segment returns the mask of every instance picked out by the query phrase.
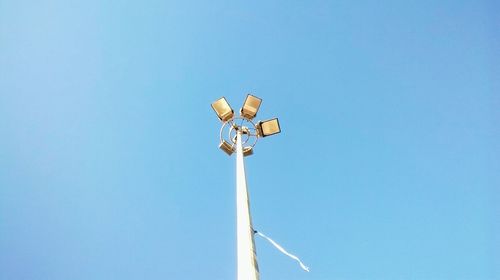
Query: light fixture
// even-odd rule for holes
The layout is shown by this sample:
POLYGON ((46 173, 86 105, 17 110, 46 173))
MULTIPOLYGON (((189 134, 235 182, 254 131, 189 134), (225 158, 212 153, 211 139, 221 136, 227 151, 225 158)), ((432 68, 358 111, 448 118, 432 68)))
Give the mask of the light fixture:
POLYGON ((225 152, 230 156, 233 152, 234 154, 234 146, 228 143, 227 141, 223 140, 222 140, 219 146, 219 148, 225 152))
POLYGON ((242 108, 241 107, 240 112, 241 116, 247 119, 252 120, 256 115, 263 100, 259 98, 250 94, 248 94, 246 98, 242 108))
POLYGON ((236 213, 237 219, 236 225, 237 229, 237 280, 258 280, 259 276, 254 239, 254 233, 250 212, 250 202, 246 180, 244 158, 253 154, 255 146, 259 138, 273 135, 280 132, 280 126, 277 118, 267 120, 256 123, 252 121, 255 117, 263 100, 253 95, 248 94, 242 107, 239 116, 235 116, 233 111, 224 97, 223 97, 212 103, 212 107, 223 124, 220 129, 219 148, 228 155, 236 154, 236 199, 237 209, 236 213))
POLYGON ((246 156, 244 157, 249 156, 253 154, 253 148, 250 146, 246 147, 243 150, 243 155, 246 156))
POLYGON ((256 126, 259 136, 265 137, 273 135, 281 132, 279 123, 278 118, 268 120, 264 121, 260 121, 256 126))
POLYGON ((261 98, 248 94, 240 111, 241 115, 236 117, 233 110, 230 105, 224 97, 222 97, 211 104, 218 117, 223 123, 220 132, 220 140, 219 148, 227 154, 231 155, 236 152, 236 136, 239 134, 242 138, 242 152, 245 157, 253 154, 255 146, 259 138, 273 135, 280 132, 280 126, 277 118, 267 120, 256 123, 252 120, 256 115, 262 102, 261 98))
POLYGON ((212 103, 211 105, 214 110, 219 118, 222 122, 225 122, 233 118, 234 114, 234 112, 232 108, 231 108, 229 104, 224 97, 221 97, 221 98, 212 103))

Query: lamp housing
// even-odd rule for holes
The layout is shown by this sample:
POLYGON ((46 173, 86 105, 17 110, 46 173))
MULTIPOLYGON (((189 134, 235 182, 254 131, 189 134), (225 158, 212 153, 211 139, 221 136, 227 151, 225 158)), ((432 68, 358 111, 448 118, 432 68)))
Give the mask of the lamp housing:
POLYGON ((243 106, 240 110, 240 115, 245 118, 252 120, 256 115, 263 100, 259 98, 250 94, 248 94, 244 102, 243 106))
POLYGON ((221 97, 221 98, 212 103, 211 106, 216 113, 219 119, 223 122, 225 122, 231 119, 234 115, 234 111, 224 97, 221 97))
POLYGON ((280 126, 279 123, 278 118, 273 118, 275 119, 264 120, 266 121, 260 121, 256 126, 259 136, 265 137, 273 135, 281 132, 280 126))
POLYGON ((233 145, 229 144, 227 141, 223 140, 222 141, 219 146, 220 149, 224 151, 224 152, 230 156, 234 153, 234 149, 233 145))
POLYGON ((246 156, 244 157, 248 156, 253 155, 253 148, 249 146, 244 148, 243 149, 243 156, 246 156))

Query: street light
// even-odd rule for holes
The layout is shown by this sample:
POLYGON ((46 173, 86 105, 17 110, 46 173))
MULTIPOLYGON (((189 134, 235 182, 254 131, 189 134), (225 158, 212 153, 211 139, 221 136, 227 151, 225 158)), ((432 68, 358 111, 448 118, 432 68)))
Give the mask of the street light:
POLYGON ((222 126, 220 130, 220 141, 219 148, 230 156, 236 152, 236 178, 237 222, 237 280, 259 280, 259 271, 256 256, 254 237, 255 232, 252 226, 250 210, 250 203, 247 186, 244 162, 244 157, 253 154, 255 146, 259 138, 273 135, 280 132, 280 126, 277 118, 266 120, 255 123, 251 120, 256 116, 262 101, 261 98, 248 94, 240 111, 240 116, 234 116, 234 113, 226 99, 223 97, 212 103, 212 107, 215 111, 218 117, 222 122, 222 126))

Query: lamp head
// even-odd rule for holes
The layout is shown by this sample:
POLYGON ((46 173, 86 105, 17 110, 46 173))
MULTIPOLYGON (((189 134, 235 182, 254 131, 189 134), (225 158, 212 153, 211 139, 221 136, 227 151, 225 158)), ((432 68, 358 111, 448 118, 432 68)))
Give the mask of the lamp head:
POLYGON ((240 115, 245 118, 251 120, 255 117, 259 109, 261 102, 262 104, 262 99, 259 98, 250 94, 248 94, 246 98, 242 108, 240 110, 240 115))
POLYGON ((224 97, 221 97, 221 98, 212 103, 211 105, 218 117, 222 122, 225 122, 231 119, 234 115, 234 111, 224 97))
POLYGON ((222 140, 219 146, 220 149, 224 151, 224 152, 230 156, 233 152, 234 154, 234 146, 228 143, 227 141, 223 140, 222 140))
POLYGON ((273 135, 281 132, 279 123, 278 118, 274 118, 269 120, 264 121, 260 121, 256 126, 257 126, 257 130, 259 134, 259 136, 265 137, 273 135))

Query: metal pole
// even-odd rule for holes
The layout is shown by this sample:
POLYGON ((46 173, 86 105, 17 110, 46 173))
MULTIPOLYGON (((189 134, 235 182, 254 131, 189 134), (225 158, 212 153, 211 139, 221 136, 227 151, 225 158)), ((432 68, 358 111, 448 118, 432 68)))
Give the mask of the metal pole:
POLYGON ((237 216, 237 280, 259 280, 259 272, 256 255, 253 230, 250 212, 249 199, 245 171, 243 151, 241 136, 241 131, 237 131, 237 138, 236 148, 237 152, 236 163, 237 180, 236 184, 237 216))

